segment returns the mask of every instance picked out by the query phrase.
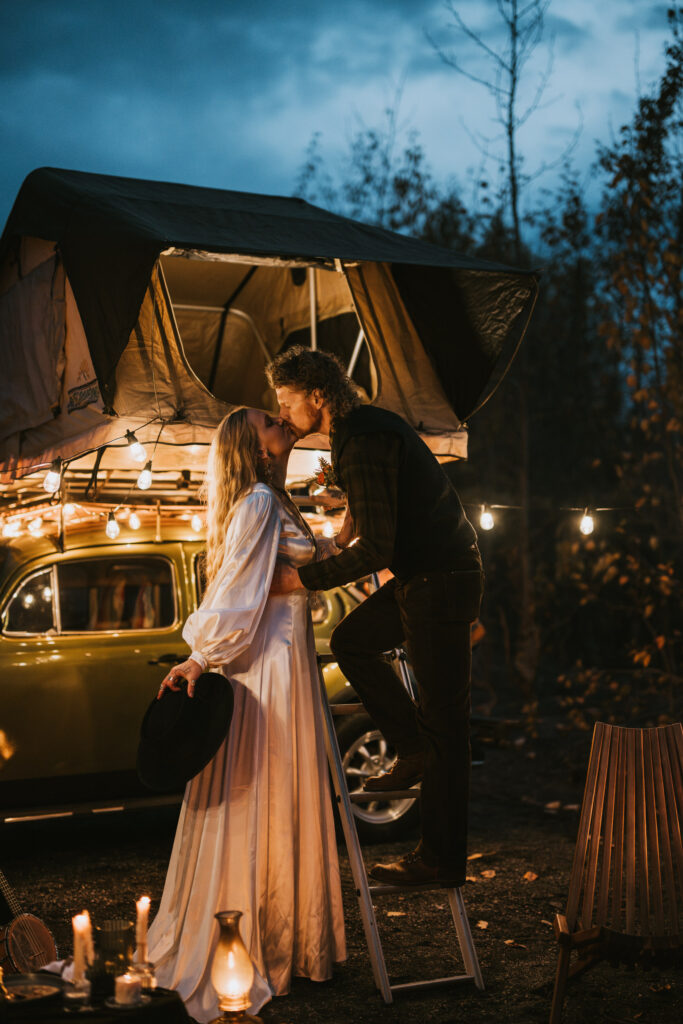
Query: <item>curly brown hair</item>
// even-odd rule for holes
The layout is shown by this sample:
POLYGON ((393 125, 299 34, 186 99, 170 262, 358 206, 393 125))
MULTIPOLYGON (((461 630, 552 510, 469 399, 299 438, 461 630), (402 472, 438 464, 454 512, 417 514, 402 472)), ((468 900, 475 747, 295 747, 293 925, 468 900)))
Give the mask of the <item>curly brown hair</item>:
POLYGON ((316 389, 321 392, 329 408, 332 422, 347 415, 352 409, 363 403, 358 388, 348 375, 337 357, 323 351, 310 349, 297 344, 276 356, 266 368, 266 375, 271 388, 288 387, 309 395, 316 389))

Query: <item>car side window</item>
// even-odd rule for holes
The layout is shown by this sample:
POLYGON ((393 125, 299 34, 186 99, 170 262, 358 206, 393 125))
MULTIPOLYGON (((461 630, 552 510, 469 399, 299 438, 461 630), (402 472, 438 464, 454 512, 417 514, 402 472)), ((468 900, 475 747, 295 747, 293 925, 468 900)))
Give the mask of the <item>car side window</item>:
POLYGON ((55 629, 52 581, 52 570, 48 568, 27 578, 11 598, 4 617, 3 629, 7 633, 30 634, 42 634, 55 629))
POLYGON ((59 563, 57 568, 61 633, 158 629, 174 625, 176 614, 173 571, 170 563, 160 558, 131 557, 127 558, 101 558, 59 563))
POLYGON ((197 599, 197 603, 200 604, 203 598, 206 587, 206 551, 200 551, 195 558, 195 583, 197 599))

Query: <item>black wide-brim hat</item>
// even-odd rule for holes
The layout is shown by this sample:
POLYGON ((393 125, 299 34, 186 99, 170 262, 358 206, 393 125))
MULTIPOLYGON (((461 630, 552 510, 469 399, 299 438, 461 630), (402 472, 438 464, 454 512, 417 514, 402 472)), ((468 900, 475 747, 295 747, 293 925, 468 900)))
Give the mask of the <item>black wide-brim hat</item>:
POLYGON ((142 721, 137 757, 137 770, 139 778, 148 788, 159 791, 173 791, 183 786, 206 766, 215 754, 228 733, 233 710, 234 697, 231 683, 222 674, 206 672, 196 680, 194 696, 189 698, 185 684, 177 691, 167 689, 160 699, 155 698, 149 705, 142 721))

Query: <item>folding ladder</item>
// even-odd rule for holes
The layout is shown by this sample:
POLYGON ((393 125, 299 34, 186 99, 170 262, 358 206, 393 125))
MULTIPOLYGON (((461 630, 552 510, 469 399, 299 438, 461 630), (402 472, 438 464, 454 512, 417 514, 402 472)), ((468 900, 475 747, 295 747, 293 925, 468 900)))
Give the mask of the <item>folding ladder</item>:
MULTIPOLYGON (((322 666, 334 661, 333 655, 318 655, 318 668, 325 727, 325 740, 335 796, 345 840, 375 983, 386 1003, 393 1003, 393 993, 419 989, 472 980, 478 989, 483 989, 484 985, 461 890, 436 884, 412 887, 408 887, 369 883, 355 824, 352 803, 374 802, 378 799, 378 793, 363 793, 350 795, 346 784, 341 756, 332 715, 357 714, 363 707, 358 703, 329 705, 322 666), (446 891, 466 973, 439 978, 418 980, 397 984, 390 983, 377 926, 373 898, 396 893, 435 891, 446 891)), ((381 793, 381 800, 419 798, 419 788, 381 793)), ((400 669, 407 685, 405 665, 401 664, 400 669)))

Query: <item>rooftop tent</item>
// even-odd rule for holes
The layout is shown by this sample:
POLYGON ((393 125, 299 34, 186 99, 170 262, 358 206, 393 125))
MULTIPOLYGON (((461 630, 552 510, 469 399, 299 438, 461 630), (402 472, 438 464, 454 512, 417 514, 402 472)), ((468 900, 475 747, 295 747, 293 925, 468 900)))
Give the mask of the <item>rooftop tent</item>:
POLYGON ((0 350, 4 372, 0 381, 0 467, 6 476, 19 476, 60 456, 71 459, 107 445, 108 464, 123 458, 126 429, 157 445, 154 465, 178 467, 178 445, 184 445, 183 464, 201 466, 203 448, 219 420, 235 403, 275 408, 263 372, 265 363, 286 346, 300 340, 339 354, 373 403, 399 412, 423 434, 435 452, 464 456, 467 436, 460 425, 482 404, 511 361, 525 331, 538 290, 535 274, 462 256, 424 242, 340 217, 299 200, 45 168, 30 173, 20 190, 0 242, 0 350))

